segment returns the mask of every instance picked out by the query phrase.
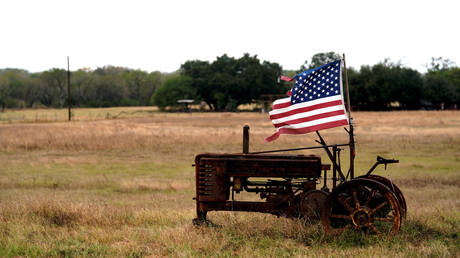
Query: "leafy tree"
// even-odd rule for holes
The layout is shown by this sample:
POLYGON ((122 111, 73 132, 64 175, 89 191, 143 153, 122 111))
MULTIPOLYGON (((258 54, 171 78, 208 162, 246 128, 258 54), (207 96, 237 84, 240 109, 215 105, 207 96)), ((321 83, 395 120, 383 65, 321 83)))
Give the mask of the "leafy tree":
POLYGON ((172 77, 166 80, 161 87, 158 88, 154 94, 151 99, 151 104, 158 106, 162 110, 169 106, 174 107, 180 105, 177 101, 181 99, 196 99, 196 92, 192 85, 194 83, 190 77, 182 75, 178 76, 172 77))
POLYGON ((5 69, 0 71, 0 103, 3 111, 7 107, 12 108, 18 106, 19 102, 24 102, 23 97, 26 91, 26 87, 25 83, 29 75, 27 71, 19 69, 5 69))
POLYGON ((158 72, 152 72, 147 75, 145 79, 144 84, 142 84, 139 90, 139 101, 140 105, 149 105, 151 97, 154 93, 161 85, 163 81, 163 77, 161 73, 157 71, 158 72))
POLYGON ((309 64, 307 59, 301 67, 299 72, 317 67, 340 59, 343 57, 341 55, 332 51, 330 52, 318 53, 312 56, 310 63, 309 64))
POLYGON ((88 88, 92 86, 94 78, 93 73, 88 69, 80 69, 71 73, 71 95, 72 105, 80 106, 84 106, 88 103, 89 99, 86 93, 88 92, 88 88))
POLYGON ((211 66, 209 62, 197 60, 188 61, 181 65, 181 74, 192 78, 192 86, 196 91, 197 95, 204 101, 205 101, 211 110, 215 110, 216 102, 214 98, 215 93, 211 83, 209 79, 211 72, 211 66))
POLYGON ((436 57, 432 57, 430 63, 426 65, 427 69, 429 72, 433 72, 447 70, 455 66, 455 63, 450 60, 446 58, 440 57, 434 58, 436 57))
POLYGON ((40 76, 41 80, 44 85, 46 93, 48 98, 46 102, 50 103, 52 105, 59 107, 63 107, 65 102, 67 98, 66 81, 66 70, 57 68, 53 68, 49 70, 44 72, 40 76))
POLYGON ((198 96, 207 103, 211 110, 235 110, 239 105, 249 103, 258 98, 263 94, 275 94, 283 92, 287 89, 277 80, 281 73, 281 66, 275 63, 265 62, 261 63, 257 56, 252 56, 246 54, 238 59, 224 55, 218 58, 212 63, 197 60, 193 61, 188 61, 181 66, 181 73, 194 79, 192 84, 196 91, 198 96))
POLYGON ((359 72, 349 69, 350 95, 352 99, 352 103, 359 106, 364 109, 383 110, 389 107, 391 102, 399 102, 402 108, 409 109, 415 109, 419 108, 423 87, 423 83, 422 76, 416 71, 412 69, 404 67, 399 63, 392 63, 387 60, 373 66, 362 66, 359 72))
POLYGON ((447 105, 450 105, 456 102, 456 92, 455 88, 449 81, 446 77, 441 74, 443 73, 435 72, 430 72, 425 75, 424 82, 424 96, 423 94, 424 99, 430 102, 438 107, 443 103, 447 105))

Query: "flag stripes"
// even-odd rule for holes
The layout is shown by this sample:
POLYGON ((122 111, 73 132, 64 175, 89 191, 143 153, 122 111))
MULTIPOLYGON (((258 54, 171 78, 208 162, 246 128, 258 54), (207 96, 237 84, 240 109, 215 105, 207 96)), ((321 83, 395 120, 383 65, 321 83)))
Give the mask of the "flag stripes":
POLYGON ((280 134, 302 134, 329 128, 348 125, 348 117, 345 111, 342 90, 341 73, 340 61, 336 61, 325 65, 299 74, 295 77, 296 83, 291 92, 291 97, 275 100, 273 103, 273 109, 269 112, 270 118, 276 130, 275 134, 267 138, 266 141, 272 141, 278 138, 280 134))

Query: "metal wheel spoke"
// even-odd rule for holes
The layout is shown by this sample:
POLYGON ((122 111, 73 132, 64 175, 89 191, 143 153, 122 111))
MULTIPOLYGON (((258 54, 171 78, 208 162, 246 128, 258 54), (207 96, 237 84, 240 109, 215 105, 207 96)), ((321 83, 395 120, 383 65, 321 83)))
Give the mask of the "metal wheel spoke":
POLYGON ((367 199, 364 205, 364 206, 368 206, 372 198, 375 194, 377 191, 374 189, 373 189, 367 199))
POLYGON ((355 202, 356 208, 360 208, 360 204, 358 199, 357 196, 357 191, 355 190, 351 193, 353 194, 353 198, 355 202))
POLYGON ((329 196, 327 199, 326 205, 323 209, 322 218, 322 222, 326 232, 329 234, 339 234, 348 229, 353 229, 371 234, 380 235, 391 235, 395 234, 399 231, 401 222, 401 208, 400 202, 390 188, 377 180, 370 178, 356 178, 338 186, 329 196))
POLYGON ((346 219, 351 220, 351 216, 347 215, 331 214, 330 216, 331 218, 346 219))
POLYGON ((347 203, 345 201, 342 197, 340 197, 336 199, 341 203, 343 207, 347 209, 348 212, 352 213, 354 209, 347 203))
POLYGON ((378 210, 384 207, 387 203, 387 201, 382 202, 380 205, 379 205, 373 209, 369 212, 370 215, 374 213, 378 210))

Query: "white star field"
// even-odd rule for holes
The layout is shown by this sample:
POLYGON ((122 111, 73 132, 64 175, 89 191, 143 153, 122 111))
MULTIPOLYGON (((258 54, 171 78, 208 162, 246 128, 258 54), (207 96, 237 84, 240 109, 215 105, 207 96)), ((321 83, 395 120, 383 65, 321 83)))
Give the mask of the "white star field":
POLYGON ((314 70, 309 73, 304 72, 296 76, 296 83, 292 91, 291 104, 301 103, 307 101, 314 100, 320 98, 338 95, 340 94, 340 61, 336 61, 328 65, 324 66, 316 70, 314 70))

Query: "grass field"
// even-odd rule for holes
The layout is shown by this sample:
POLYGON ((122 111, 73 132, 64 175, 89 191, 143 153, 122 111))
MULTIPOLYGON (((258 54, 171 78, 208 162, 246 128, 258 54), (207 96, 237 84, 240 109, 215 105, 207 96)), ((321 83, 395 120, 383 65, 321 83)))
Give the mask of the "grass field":
MULTIPOLYGON (((408 202, 408 214, 399 234, 393 237, 369 236, 350 231, 334 239, 324 236, 320 225, 306 226, 299 221, 262 214, 249 213, 211 212, 208 217, 221 227, 195 228, 191 222, 195 215, 194 190, 194 170, 191 166, 195 155, 202 152, 241 152, 242 126, 248 123, 251 127, 251 151, 309 146, 314 145, 314 135, 282 136, 274 143, 264 143, 263 139, 274 131, 266 114, 250 113, 160 113, 155 110, 139 113, 129 109, 133 116, 121 116, 116 119, 83 119, 71 122, 55 122, 51 119, 33 119, 40 116, 39 111, 16 111, 15 116, 27 116, 26 122, 0 122, 0 256, 200 256, 341 256, 366 256, 417 257, 460 256, 460 113, 455 111, 431 112, 354 112, 356 124, 357 156, 356 165, 358 174, 364 173, 373 164, 376 155, 400 159, 400 164, 389 165, 388 170, 379 169, 374 173, 392 178, 402 190, 408 202)), ((341 143, 347 140, 343 127, 322 131, 327 143, 341 143)), ((110 109, 89 110, 74 110, 85 114, 108 113, 110 109)), ((313 153, 322 154, 324 164, 328 158, 321 152, 299 151, 305 154, 313 153)), ((347 167, 347 152, 343 151, 343 166, 347 167)), ((3 113, 1 118, 13 114, 3 113)))

